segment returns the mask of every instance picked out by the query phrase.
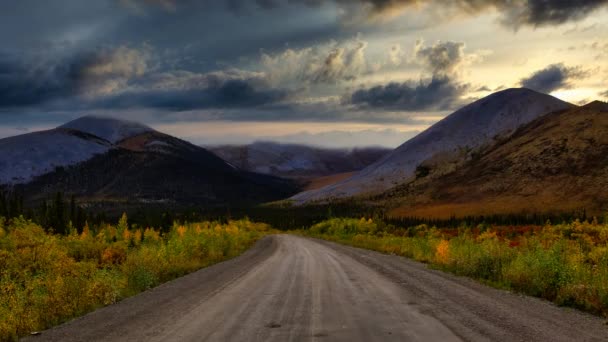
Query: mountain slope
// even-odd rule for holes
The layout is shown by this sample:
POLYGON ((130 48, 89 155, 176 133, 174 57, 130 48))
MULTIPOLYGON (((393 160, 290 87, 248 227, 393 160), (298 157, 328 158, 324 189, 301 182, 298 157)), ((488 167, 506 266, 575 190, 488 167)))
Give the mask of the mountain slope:
POLYGON ((19 184, 29 182, 36 177, 53 171, 58 167, 64 167, 76 164, 90 159, 99 154, 107 153, 118 142, 127 138, 147 132, 154 132, 151 128, 137 123, 110 118, 91 116, 85 116, 53 129, 49 130, 0 139, 0 184, 19 184))
POLYGON ((461 158, 480 147, 491 143, 500 137, 508 136, 519 127, 539 117, 555 111, 567 109, 573 106, 556 98, 527 89, 509 89, 495 93, 460 109, 405 143, 383 158, 348 179, 320 189, 304 192, 291 198, 300 203, 310 201, 349 197, 370 193, 378 193, 399 185, 414 176, 417 167, 430 158, 443 159, 461 158))
POLYGON ((153 132, 154 130, 149 127, 142 124, 130 121, 114 119, 114 118, 95 116, 85 116, 67 123, 59 127, 60 128, 74 130, 87 133, 104 139, 114 144, 124 139, 148 132, 153 132))
POLYGON ((388 192, 377 198, 394 207, 393 214, 401 216, 418 216, 444 218, 455 216, 522 213, 565 212, 586 210, 587 214, 602 215, 608 208, 608 164, 608 103, 595 102, 585 106, 551 114, 536 120, 520 129, 512 137, 500 141, 484 150, 476 157, 450 173, 435 175, 432 165, 428 176, 422 177, 388 192))
POLYGON ((257 142, 249 145, 237 146, 217 146, 209 147, 209 150, 236 167, 253 172, 268 174, 280 177, 306 179, 321 177, 360 170, 378 160, 390 152, 390 149, 380 148, 326 149, 294 144, 282 144, 270 142, 257 142))
POLYGON ((35 177, 52 171, 57 167, 71 165, 87 160, 98 154, 106 153, 112 148, 112 144, 108 141, 86 133, 69 129, 59 128, 56 129, 0 139, 0 184, 16 184, 29 182, 35 177))
POLYGON ((245 205, 281 199, 294 193, 295 187, 292 183, 273 177, 245 172, 230 166, 214 155, 200 151, 178 151, 174 153, 161 153, 154 151, 135 151, 121 148, 112 150, 82 163, 44 175, 23 186, 26 196, 35 200, 41 200, 58 191, 76 195, 82 203, 109 203, 118 202, 134 204, 159 203, 182 205, 245 205))
POLYGON ((0 174, 6 174, 6 179, 32 165, 37 166, 29 172, 29 177, 10 182, 11 186, 23 192, 28 200, 33 202, 44 199, 57 192, 78 196, 80 202, 93 203, 119 202, 124 203, 171 203, 183 205, 199 205, 249 204, 281 199, 293 194, 296 190, 294 183, 274 177, 247 172, 234 167, 207 150, 182 140, 153 130, 146 126, 126 121, 95 117, 84 117, 53 130, 0 140, 0 148, 11 149, 12 153, 2 156, 0 174), (37 153, 28 153, 33 147, 37 153))

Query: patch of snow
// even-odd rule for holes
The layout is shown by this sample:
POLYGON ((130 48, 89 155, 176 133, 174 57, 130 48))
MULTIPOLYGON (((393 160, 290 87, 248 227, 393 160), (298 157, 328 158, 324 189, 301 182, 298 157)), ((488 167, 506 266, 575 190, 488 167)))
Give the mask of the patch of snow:
POLYGON ((148 132, 153 132, 153 129, 145 125, 135 122, 106 117, 94 116, 85 116, 67 123, 58 128, 63 128, 72 129, 91 134, 106 140, 114 144, 124 139, 148 132))
POLYGON ((105 153, 112 148, 112 144, 96 139, 86 139, 61 128, 47 131, 38 132, 0 139, 0 184, 16 184, 29 182, 37 176, 53 171, 56 167, 72 165, 89 159, 97 154, 105 153))

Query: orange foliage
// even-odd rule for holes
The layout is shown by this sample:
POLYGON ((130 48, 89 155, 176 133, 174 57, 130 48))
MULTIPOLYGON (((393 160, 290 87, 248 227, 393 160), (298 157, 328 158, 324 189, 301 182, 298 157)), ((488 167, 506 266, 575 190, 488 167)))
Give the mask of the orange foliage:
POLYGON ((449 245, 450 245, 448 240, 441 240, 438 244, 436 248, 436 261, 437 263, 445 265, 449 263, 450 257, 450 249, 449 245))
POLYGON ((127 249, 117 245, 113 245, 108 247, 102 252, 101 259, 101 263, 105 265, 115 265, 123 263, 126 259, 127 255, 127 249))

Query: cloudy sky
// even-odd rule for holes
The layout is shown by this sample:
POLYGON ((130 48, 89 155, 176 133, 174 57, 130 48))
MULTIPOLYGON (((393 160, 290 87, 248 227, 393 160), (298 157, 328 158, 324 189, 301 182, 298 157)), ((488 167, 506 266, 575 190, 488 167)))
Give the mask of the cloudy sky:
POLYGON ((87 114, 109 115, 138 121, 199 144, 244 143, 259 139, 333 146, 378 145, 395 146, 465 104, 503 88, 524 86, 578 104, 597 99, 608 100, 608 0, 565 1, 557 0, 119 0, 21 0, 2 5, 0 23, 0 138, 48 128, 87 114))

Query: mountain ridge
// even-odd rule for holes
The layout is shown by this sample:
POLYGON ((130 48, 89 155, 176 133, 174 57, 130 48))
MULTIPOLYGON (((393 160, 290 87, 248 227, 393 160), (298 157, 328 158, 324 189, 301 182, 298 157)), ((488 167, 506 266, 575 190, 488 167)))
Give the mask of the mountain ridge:
POLYGON ((236 167, 253 172, 272 175, 285 178, 302 179, 310 179, 357 171, 371 164, 391 151, 389 149, 378 147, 346 148, 326 148, 297 144, 287 144, 265 141, 259 141, 246 145, 230 145, 208 146, 209 150, 236 167))
MULTIPOLYGON (((450 172, 435 175, 432 165, 429 175, 386 192, 376 199, 393 208, 391 214, 397 216, 412 216, 442 218, 499 214, 508 214, 585 211, 588 215, 602 215, 608 208, 608 197, 601 189, 608 187, 608 109, 605 104, 598 101, 586 105, 546 115, 522 127, 509 138, 504 139, 485 149, 477 157, 462 164, 450 172)), ((435 165, 439 170, 443 165, 435 165)))
POLYGON ((194 205, 203 204, 212 205, 244 203, 249 204, 277 200, 295 193, 296 186, 290 182, 274 177, 247 172, 234 167, 207 150, 183 140, 157 131, 138 123, 116 119, 86 116, 67 123, 51 130, 26 134, 0 140, 0 151, 12 151, 0 155, 0 182, 23 193, 29 202, 42 201, 60 191, 77 197, 79 201, 88 203, 113 202, 151 203, 157 202, 194 205), (20 172, 22 178, 14 178, 20 172))
POLYGON ((87 115, 71 121, 58 127, 60 129, 70 129, 91 134, 106 140, 114 144, 127 138, 147 132, 153 132, 153 129, 140 123, 128 120, 119 119, 107 116, 87 115))
MULTIPOLYGON (((300 204, 308 202, 329 200, 383 192, 404 182, 415 175, 415 170, 425 161, 441 155, 467 153, 486 144, 490 144, 499 137, 511 134, 519 127, 537 118, 555 111, 577 107, 573 105, 548 95, 524 88, 511 88, 490 95, 474 102, 458 110, 400 146, 383 158, 347 179, 320 189, 300 193, 290 199, 300 204)), ((440 156, 451 158, 453 156, 440 156)))

